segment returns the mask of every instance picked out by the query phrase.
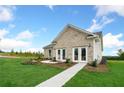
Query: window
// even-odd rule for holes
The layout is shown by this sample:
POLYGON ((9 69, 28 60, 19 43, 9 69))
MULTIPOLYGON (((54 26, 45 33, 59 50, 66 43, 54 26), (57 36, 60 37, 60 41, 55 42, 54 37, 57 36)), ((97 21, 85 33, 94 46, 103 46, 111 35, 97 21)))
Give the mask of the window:
POLYGON ((95 39, 95 42, 99 42, 100 40, 99 39, 95 39))
POLYGON ((73 61, 76 62, 86 62, 87 60, 86 56, 87 54, 86 55, 87 49, 84 47, 75 47, 77 48, 73 48, 73 61))
POLYGON ((60 59, 60 50, 58 50, 58 59, 60 59))
POLYGON ((62 56, 64 61, 65 57, 65 49, 63 49, 63 55, 62 56))
POLYGON ((51 50, 49 50, 49 57, 51 57, 51 50))
POLYGON ((74 51, 74 60, 78 60, 78 48, 75 48, 74 51))
POLYGON ((81 60, 86 60, 86 49, 85 48, 81 48, 81 60))

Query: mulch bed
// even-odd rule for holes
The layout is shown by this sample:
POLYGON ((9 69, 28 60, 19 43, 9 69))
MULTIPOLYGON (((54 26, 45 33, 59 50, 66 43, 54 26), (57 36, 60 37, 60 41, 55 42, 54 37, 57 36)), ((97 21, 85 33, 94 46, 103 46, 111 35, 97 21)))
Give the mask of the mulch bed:
POLYGON ((71 63, 60 62, 56 63, 52 64, 54 63, 43 63, 36 60, 29 60, 24 62, 23 62, 20 64, 27 65, 40 65, 45 64, 50 66, 59 68, 66 69, 76 64, 76 63, 71 62, 71 63))
POLYGON ((54 67, 63 68, 61 69, 66 69, 76 64, 77 63, 66 63, 62 62, 62 63, 50 64, 46 64, 54 67))
POLYGON ((109 70, 106 64, 100 64, 96 67, 95 67, 88 65, 85 66, 84 69, 90 72, 108 72, 109 70))

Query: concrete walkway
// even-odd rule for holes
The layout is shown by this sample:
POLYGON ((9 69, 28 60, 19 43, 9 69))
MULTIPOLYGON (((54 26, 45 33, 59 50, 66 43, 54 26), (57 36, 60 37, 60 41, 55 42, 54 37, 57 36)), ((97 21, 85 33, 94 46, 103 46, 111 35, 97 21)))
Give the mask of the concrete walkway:
POLYGON ((69 68, 64 71, 49 79, 36 86, 37 87, 61 87, 68 81, 79 71, 87 64, 85 63, 79 63, 69 68))

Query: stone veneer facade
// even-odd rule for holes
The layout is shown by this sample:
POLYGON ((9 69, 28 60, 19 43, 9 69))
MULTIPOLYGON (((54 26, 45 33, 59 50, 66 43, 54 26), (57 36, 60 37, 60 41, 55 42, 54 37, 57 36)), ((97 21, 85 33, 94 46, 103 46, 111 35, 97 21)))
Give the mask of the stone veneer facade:
POLYGON ((58 38, 53 42, 57 42, 56 43, 53 47, 49 48, 44 48, 44 54, 46 58, 50 58, 48 52, 50 48, 52 53, 52 54, 51 58, 56 57, 56 49, 66 49, 66 58, 68 58, 72 60, 72 49, 78 47, 86 47, 87 49, 87 62, 90 63, 94 60, 94 51, 95 53, 94 48, 94 38, 87 38, 88 34, 86 33, 81 32, 79 31, 75 31, 78 30, 70 27, 69 27, 58 37, 60 38, 58 38), (89 45, 90 43, 90 47, 89 45))

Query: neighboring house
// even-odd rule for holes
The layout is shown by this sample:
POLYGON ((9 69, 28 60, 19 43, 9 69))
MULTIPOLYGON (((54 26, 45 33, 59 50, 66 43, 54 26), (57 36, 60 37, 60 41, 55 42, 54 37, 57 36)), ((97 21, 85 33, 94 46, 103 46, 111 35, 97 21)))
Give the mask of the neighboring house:
POLYGON ((44 47, 44 54, 45 58, 52 59, 57 59, 55 60, 62 62, 67 60, 65 59, 71 59, 72 62, 85 62, 90 63, 94 61, 96 59, 98 64, 101 61, 102 57, 103 45, 102 36, 102 32, 95 32, 95 33, 87 31, 83 29, 82 29, 70 24, 68 24, 63 30, 63 31, 59 33, 59 34, 52 42, 52 43, 44 47))

